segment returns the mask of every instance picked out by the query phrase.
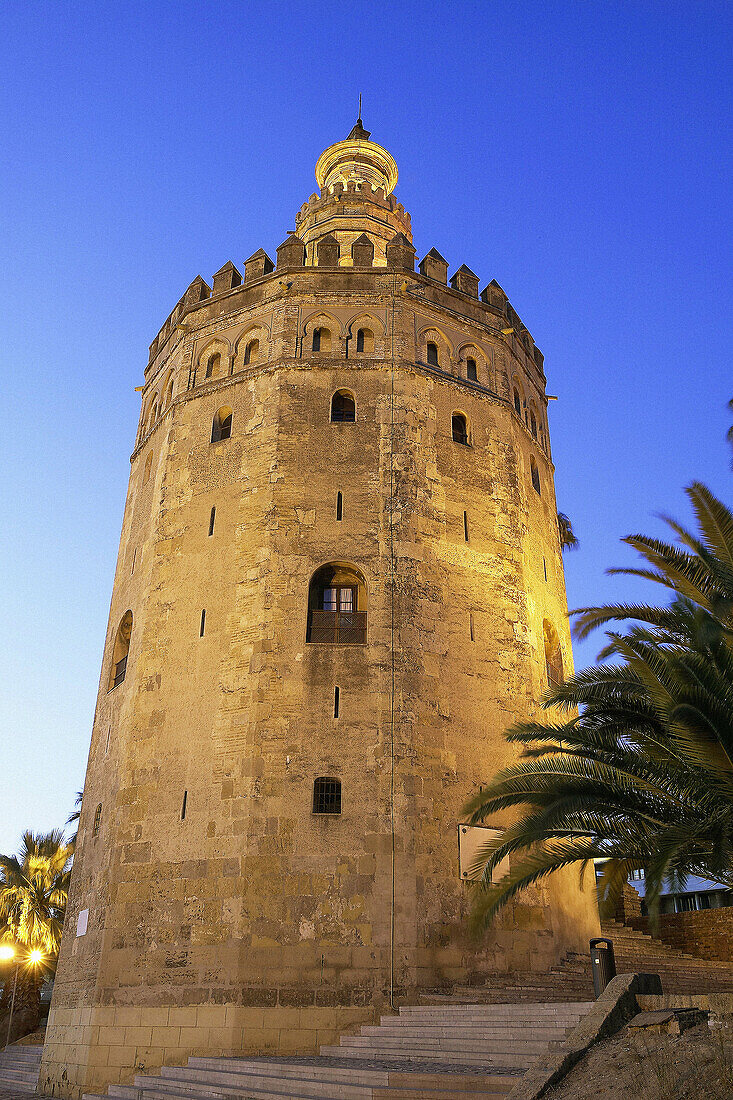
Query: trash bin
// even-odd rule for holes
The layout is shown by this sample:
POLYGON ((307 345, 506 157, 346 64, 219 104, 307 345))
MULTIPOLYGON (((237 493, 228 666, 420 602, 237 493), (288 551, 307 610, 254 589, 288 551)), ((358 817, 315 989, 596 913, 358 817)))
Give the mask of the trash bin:
POLYGON ((592 938, 590 942, 591 963, 594 989, 596 999, 600 996, 612 978, 616 976, 616 970, 614 953, 612 940, 605 938, 592 938))

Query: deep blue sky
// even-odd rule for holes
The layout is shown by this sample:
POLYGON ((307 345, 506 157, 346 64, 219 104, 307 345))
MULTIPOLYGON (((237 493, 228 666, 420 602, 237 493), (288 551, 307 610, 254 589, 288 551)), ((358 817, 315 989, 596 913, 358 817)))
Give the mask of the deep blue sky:
MULTIPOLYGON (((583 547, 565 560, 571 607, 636 593, 632 582, 604 577, 605 567, 632 559, 617 540, 633 530, 659 532, 659 510, 688 518, 682 486, 700 477, 731 502, 725 402, 732 396, 730 140, 733 5, 711 0, 432 2, 231 2, 61 3, 3 4, 0 44, 0 287, 3 379, 0 696, 0 852, 15 849, 21 829, 62 825, 83 780, 122 513, 148 344, 191 279, 264 248, 272 255, 315 185, 312 168, 321 150, 350 130, 361 90, 366 128, 398 159, 398 195, 412 215, 419 258, 435 245, 455 268, 466 262, 485 283, 496 277, 545 354, 549 392, 560 396, 550 412, 559 506, 572 517, 583 547)), ((576 648, 577 664, 593 659, 601 638, 576 648)))

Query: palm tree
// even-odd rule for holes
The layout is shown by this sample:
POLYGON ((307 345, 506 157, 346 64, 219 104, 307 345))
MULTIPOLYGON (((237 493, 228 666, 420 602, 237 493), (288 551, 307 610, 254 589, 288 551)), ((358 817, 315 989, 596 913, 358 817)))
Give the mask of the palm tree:
MULTIPOLYGON (((26 956, 33 951, 41 951, 43 962, 38 966, 20 965, 17 984, 16 1006, 19 1011, 28 1010, 29 1030, 37 1026, 40 1010, 40 988, 43 980, 54 973, 59 948, 68 893, 72 847, 65 843, 62 831, 55 830, 47 834, 23 833, 19 853, 14 856, 0 855, 0 941, 10 942, 26 956)), ((6 979, 0 1003, 0 1012, 4 1009, 10 996, 10 982, 6 979)))
POLYGON ((601 655, 605 663, 581 672, 545 696, 542 706, 555 709, 555 722, 519 722, 506 733, 508 741, 523 745, 523 758, 498 774, 465 808, 473 823, 516 806, 519 819, 482 850, 474 870, 482 875, 475 897, 472 922, 480 929, 518 892, 560 867, 578 863, 582 874, 595 859, 606 859, 600 893, 610 901, 634 868, 645 867, 647 905, 656 914, 661 888, 669 878, 683 884, 687 875, 698 874, 733 886, 733 514, 704 486, 696 482, 687 491, 700 530, 694 535, 668 518, 680 546, 637 535, 624 540, 645 558, 644 568, 612 570, 658 582, 672 596, 667 606, 621 604, 581 609, 577 632, 582 638, 600 625, 616 624, 601 655), (511 854, 510 873, 492 886, 491 871, 511 854))
POLYGON ((562 550, 569 549, 576 549, 579 545, 579 541, 574 532, 571 521, 565 513, 558 512, 557 516, 560 544, 562 550))
POLYGON ((78 791, 76 795, 75 804, 75 809, 67 819, 66 825, 77 825, 77 829, 70 838, 68 843, 75 851, 78 837, 78 823, 80 819, 83 795, 83 791, 78 791))

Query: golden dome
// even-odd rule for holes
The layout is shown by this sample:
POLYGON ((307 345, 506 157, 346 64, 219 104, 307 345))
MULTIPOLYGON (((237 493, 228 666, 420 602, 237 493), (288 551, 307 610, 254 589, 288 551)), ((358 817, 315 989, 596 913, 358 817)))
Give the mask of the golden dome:
POLYGON ((350 182, 367 182, 374 188, 383 188, 388 196, 394 189, 398 179, 398 172, 396 162, 389 152, 376 143, 369 141, 370 134, 363 127, 360 117, 346 140, 337 143, 327 148, 318 159, 315 170, 316 179, 320 188, 328 188, 338 182, 346 185, 350 182))

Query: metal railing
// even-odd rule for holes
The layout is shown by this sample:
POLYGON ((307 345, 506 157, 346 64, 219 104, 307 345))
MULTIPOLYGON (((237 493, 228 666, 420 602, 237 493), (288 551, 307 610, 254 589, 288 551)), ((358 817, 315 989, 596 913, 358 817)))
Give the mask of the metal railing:
POLYGON ((308 638, 309 642, 328 642, 346 644, 366 644, 366 632, 367 612, 330 611, 312 610, 310 614, 310 620, 308 638))

